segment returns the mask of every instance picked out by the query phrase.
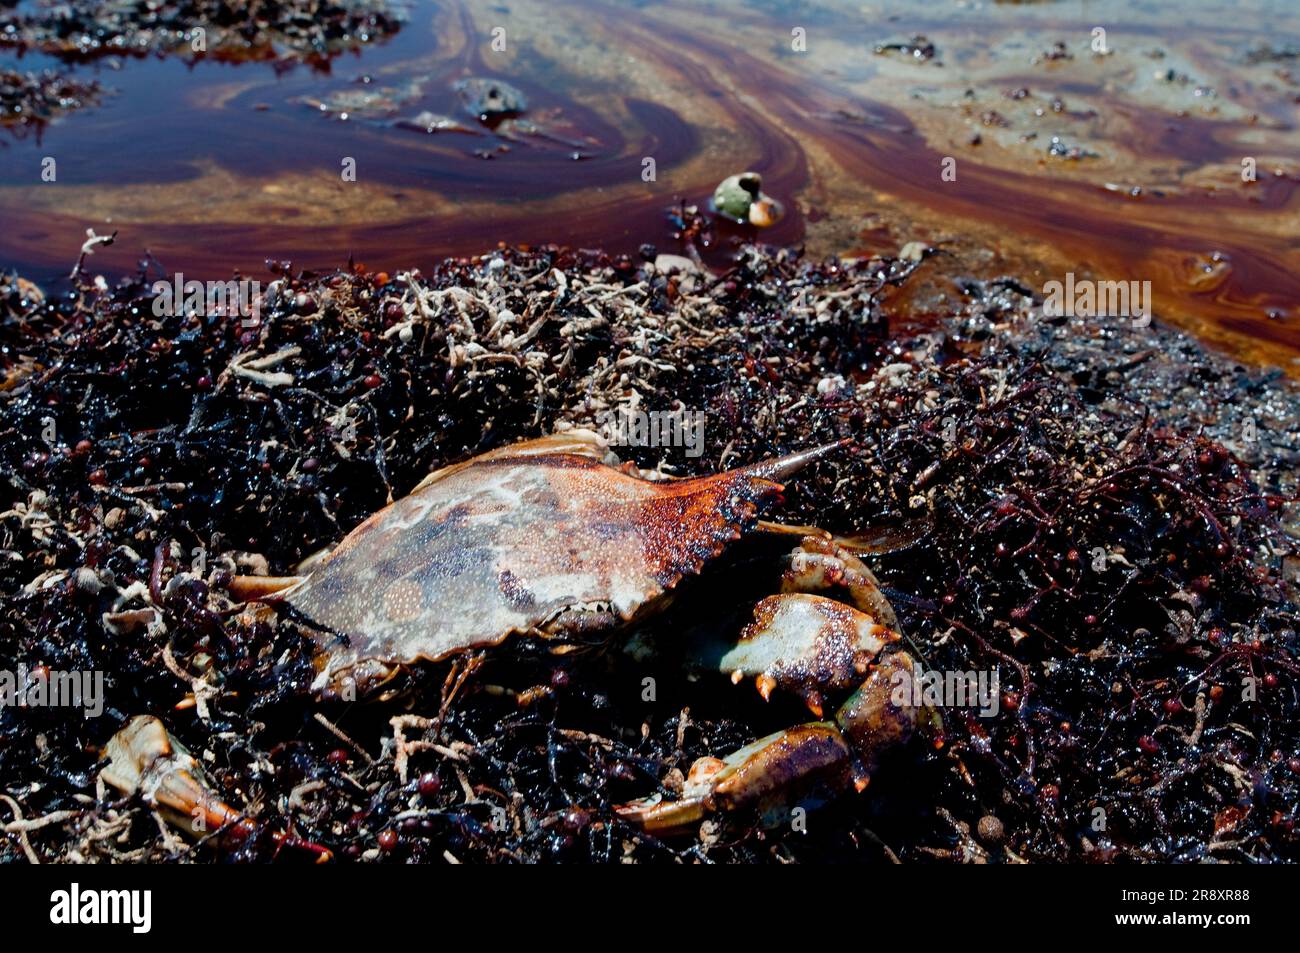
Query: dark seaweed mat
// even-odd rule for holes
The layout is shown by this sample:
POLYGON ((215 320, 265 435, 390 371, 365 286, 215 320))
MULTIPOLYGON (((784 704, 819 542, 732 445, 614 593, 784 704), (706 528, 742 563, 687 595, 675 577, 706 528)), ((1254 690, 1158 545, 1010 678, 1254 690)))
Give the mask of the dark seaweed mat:
MULTIPOLYGON (((1042 322, 1027 317, 1029 298, 1014 282, 962 284, 960 306, 931 333, 906 342, 889 340, 886 297, 912 267, 879 259, 846 267, 801 264, 792 254, 747 253, 732 272, 693 290, 628 261, 546 250, 502 253, 499 273, 481 261, 446 261, 421 286, 501 289, 518 314, 563 271, 570 286, 526 352, 546 355, 544 383, 511 360, 450 367, 448 347, 465 336, 450 308, 415 326, 409 340, 382 333, 400 319, 404 281, 357 272, 299 277, 255 332, 224 316, 154 319, 142 283, 38 304, 12 280, 3 287, 4 426, 0 430, 0 661, 107 672, 110 708, 99 720, 39 709, 0 710, 0 783, 30 818, 70 809, 76 816, 30 835, 43 858, 178 859, 138 801, 95 795, 98 749, 130 714, 156 713, 206 762, 219 790, 259 819, 262 834, 236 850, 210 845, 184 857, 253 860, 310 856, 274 845, 269 833, 286 829, 349 857, 400 860, 885 860, 1295 860, 1297 781, 1296 617, 1277 570, 1290 543, 1276 523, 1295 491, 1296 397, 1273 378, 1240 370, 1171 333, 1042 322), (805 716, 784 699, 763 707, 749 687, 681 677, 672 653, 685 627, 738 626, 753 598, 772 590, 777 570, 762 546, 746 548, 642 633, 669 651, 650 664, 611 650, 551 659, 523 647, 495 652, 449 697, 446 666, 413 672, 403 702, 323 709, 367 754, 351 749, 314 721, 301 635, 293 624, 238 620, 222 588, 240 552, 262 553, 275 573, 331 542, 431 468, 583 416, 614 375, 599 373, 610 360, 649 350, 658 367, 640 382, 648 406, 708 409, 707 450, 698 461, 669 455, 680 473, 731 465, 850 434, 859 448, 797 479, 781 515, 843 531, 921 519, 931 530, 918 544, 876 560, 917 651, 935 668, 1001 669, 1005 707, 992 721, 947 712, 942 738, 922 738, 887 762, 868 792, 810 816, 807 833, 757 831, 740 819, 708 827, 703 838, 661 844, 614 820, 609 806, 649 791, 671 771, 805 716), (100 620, 118 590, 136 582, 149 586, 167 630, 110 637, 100 620), (407 731, 457 753, 417 752, 404 787, 393 770, 389 716, 406 711, 434 718, 443 709, 440 732, 407 731), (272 390, 222 373, 237 353, 271 354, 293 344, 295 385, 272 390), (189 688, 162 660, 165 643, 180 666, 218 685, 209 722, 173 707, 189 688), (639 312, 601 305, 607 321, 590 322, 580 279, 641 288, 639 312), (358 399, 357 438, 344 459, 329 414, 358 399), (1098 545, 1128 561, 1097 574, 1087 566, 1098 545), (709 300, 710 329, 671 319, 709 300), (1233 443, 1242 414, 1258 419, 1256 443, 1233 443), (986 820, 982 844, 970 835, 989 814, 1002 822, 1006 853, 986 820), (195 546, 208 551, 205 577, 185 572, 195 546), (322 784, 291 811, 289 793, 306 781, 322 784), (1242 676, 1261 678, 1257 701, 1241 701, 1242 676), (12 512, 34 498, 51 522, 12 512), (645 676, 657 677, 658 701, 640 700, 645 676), (54 581, 36 593, 23 588, 44 572, 54 581), (1096 807, 1106 810, 1106 831, 1091 829, 1096 807), (47 418, 56 421, 53 447, 41 439, 47 418)), ((0 857, 24 856, 11 835, 0 857)), ((653 466, 655 450, 628 454, 653 466)))
POLYGON ((401 27, 401 13, 378 0, 250 0, 241 3, 228 0, 138 0, 107 5, 97 0, 72 0, 65 2, 38 4, 31 12, 8 14, 0 24, 0 47, 34 49, 72 61, 92 59, 108 55, 176 54, 225 60, 272 59, 286 63, 299 59, 323 68, 338 53, 395 33, 401 27), (191 43, 195 27, 205 28, 206 51, 195 53, 191 43))
POLYGON ((52 70, 44 70, 39 72, 0 69, 0 127, 9 128, 17 135, 31 129, 39 130, 56 116, 97 103, 100 93, 98 82, 82 82, 52 70))

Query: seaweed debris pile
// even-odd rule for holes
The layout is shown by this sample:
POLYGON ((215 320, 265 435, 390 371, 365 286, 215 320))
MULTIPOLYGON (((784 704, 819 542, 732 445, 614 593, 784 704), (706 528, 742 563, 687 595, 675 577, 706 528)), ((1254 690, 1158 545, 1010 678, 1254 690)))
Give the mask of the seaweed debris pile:
MULTIPOLYGON (((720 276, 647 247, 639 259, 540 247, 445 261, 431 272, 305 274, 275 262, 255 322, 215 307, 159 316, 146 276, 114 286, 80 277, 72 293, 51 298, 12 275, 0 286, 0 667, 105 672, 104 714, 30 707, 0 709, 0 801, 22 824, 0 841, 0 859, 63 860, 312 859, 273 834, 288 831, 350 861, 1017 861, 1300 860, 1295 814, 1300 777, 1294 539, 1300 400, 1279 377, 1242 369, 1172 332, 1088 319, 1047 319, 1016 281, 955 283, 945 318, 924 331, 899 332, 891 303, 932 261, 802 261, 795 253, 750 247, 720 276), (233 572, 287 573, 436 468, 520 438, 572 426, 600 426, 617 409, 706 411, 702 454, 642 445, 619 449, 639 466, 679 475, 708 472, 848 436, 854 447, 792 480, 780 518, 851 534, 888 526, 905 542, 873 559, 918 656, 933 671, 998 672, 997 710, 942 709, 942 730, 897 752, 866 791, 809 816, 806 830, 761 830, 741 817, 707 820, 694 838, 658 841, 619 821, 612 805, 679 784, 690 763, 807 716, 741 687, 610 649, 555 657, 527 644, 408 673, 401 703, 323 707, 306 693, 313 676, 297 622, 241 612, 226 590, 233 572), (189 843, 161 830, 146 806, 96 786, 105 742, 131 715, 158 715, 205 765, 218 792, 257 823, 244 841, 189 843), (651 702, 642 693, 648 670, 660 688, 651 702)), ((780 575, 756 555, 634 634, 668 653, 692 625, 738 626, 780 575)))
POLYGON ((0 126, 20 135, 30 129, 39 129, 58 116, 96 103, 100 96, 100 87, 97 81, 83 82, 53 70, 27 71, 0 68, 0 126))
POLYGON ((40 4, 34 10, 7 17, 0 32, 0 47, 39 51, 75 61, 107 56, 166 54, 209 56, 225 61, 261 60, 325 62, 334 55, 392 34, 400 28, 401 16, 391 7, 376 0, 257 0, 247 3, 224 0, 192 0, 188 2, 131 0, 106 4, 97 0, 75 0, 40 4))

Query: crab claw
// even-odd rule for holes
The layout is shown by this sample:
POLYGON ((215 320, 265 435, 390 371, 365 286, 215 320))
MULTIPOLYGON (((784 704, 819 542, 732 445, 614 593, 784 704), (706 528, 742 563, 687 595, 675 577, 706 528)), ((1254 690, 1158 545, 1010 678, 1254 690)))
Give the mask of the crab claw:
POLYGON ((904 652, 888 656, 839 710, 834 721, 812 722, 786 729, 749 744, 723 759, 707 757, 694 762, 679 799, 669 800, 656 796, 616 807, 617 815, 660 837, 689 833, 710 811, 755 812, 763 826, 776 827, 791 817, 794 806, 813 810, 849 790, 864 791, 881 755, 910 738, 917 723, 917 710, 895 702, 899 676, 911 678, 913 663, 904 652))
POLYGON ((101 774, 104 782, 127 795, 139 794, 148 806, 156 809, 172 825, 196 837, 212 831, 239 842, 254 832, 254 824, 215 796, 204 783, 202 769, 197 761, 168 731, 160 720, 151 716, 137 716, 110 739, 104 751, 110 762, 101 774))
POLYGON ((849 696, 831 721, 808 722, 763 738, 722 759, 703 758, 693 764, 679 800, 650 798, 618 808, 618 814, 659 836, 688 833, 710 811, 753 811, 764 826, 776 826, 791 817, 792 807, 814 808, 849 790, 864 790, 883 753, 908 741, 917 725, 918 711, 912 706, 914 666, 907 653, 887 649, 901 637, 866 613, 832 599, 808 593, 789 593, 764 599, 755 607, 755 618, 735 645, 719 654, 716 649, 706 661, 737 681, 752 676, 765 700, 776 687, 798 693, 819 719, 825 695, 849 696))
POLYGON ((619 817, 640 827, 648 833, 658 836, 670 836, 687 833, 702 821, 710 809, 709 798, 712 793, 714 776, 726 768, 726 762, 716 758, 706 757, 697 760, 691 767, 685 780, 680 799, 666 800, 659 794, 613 808, 619 817))
POLYGON ((704 757, 693 763, 679 800, 665 800, 657 796, 617 807, 615 813, 658 837, 689 833, 710 811, 756 811, 763 826, 775 826, 788 817, 791 806, 813 808, 837 796, 853 784, 853 751, 833 722, 807 723, 773 734, 745 746, 724 759, 704 757))
POLYGON ((774 689, 779 688, 799 694, 816 717, 821 718, 825 694, 850 692, 860 683, 875 659, 887 645, 900 639, 898 635, 866 614, 836 600, 808 593, 791 593, 764 598, 754 608, 754 621, 745 628, 739 640, 719 657, 715 665, 736 680, 751 675, 765 701, 774 689))

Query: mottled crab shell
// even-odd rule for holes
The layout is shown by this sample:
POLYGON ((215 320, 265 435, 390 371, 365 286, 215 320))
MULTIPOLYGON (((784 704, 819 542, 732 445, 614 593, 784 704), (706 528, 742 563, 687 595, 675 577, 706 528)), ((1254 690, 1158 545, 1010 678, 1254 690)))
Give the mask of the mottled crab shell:
POLYGON ((321 628, 322 667, 330 676, 370 660, 386 666, 441 659, 453 653, 498 643, 513 633, 531 632, 558 637, 610 627, 633 618, 753 525, 757 510, 777 499, 782 488, 777 480, 839 445, 832 445, 716 475, 683 480, 651 481, 605 464, 607 450, 594 432, 571 431, 493 451, 431 474, 412 493, 370 517, 345 538, 308 577, 283 596, 294 609, 321 628))

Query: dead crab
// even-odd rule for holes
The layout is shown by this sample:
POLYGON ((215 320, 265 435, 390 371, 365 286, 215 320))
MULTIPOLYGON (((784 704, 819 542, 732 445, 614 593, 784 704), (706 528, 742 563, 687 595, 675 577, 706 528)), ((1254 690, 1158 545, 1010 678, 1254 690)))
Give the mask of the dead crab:
MULTIPOLYGON (((318 647, 315 690, 326 696, 374 693, 404 666, 498 645, 513 635, 531 635, 558 651, 637 621, 665 605, 678 583, 699 570, 743 534, 757 532, 798 535, 779 594, 761 600, 739 641, 703 660, 735 681, 752 678, 765 699, 774 689, 799 693, 817 719, 761 739, 722 759, 702 758, 693 765, 679 799, 651 798, 617 808, 619 815, 657 833, 687 830, 711 810, 757 810, 765 814, 793 803, 811 803, 867 784, 881 753, 911 736, 920 713, 893 700, 914 676, 912 658, 897 648, 898 621, 872 574, 843 542, 820 530, 764 522, 757 513, 779 499, 782 479, 842 446, 833 444, 706 477, 668 480, 645 478, 630 465, 614 466, 600 436, 576 430, 500 448, 430 474, 413 492, 365 520, 303 578, 237 577, 231 593, 288 609, 312 627, 318 647), (831 589, 847 594, 848 603, 817 594, 831 589), (832 699, 844 699, 829 719, 822 714, 832 699)), ((117 754, 143 763, 105 774, 108 781, 150 775, 151 765, 126 743, 117 754)), ((195 801, 207 815, 229 809, 195 801)))

